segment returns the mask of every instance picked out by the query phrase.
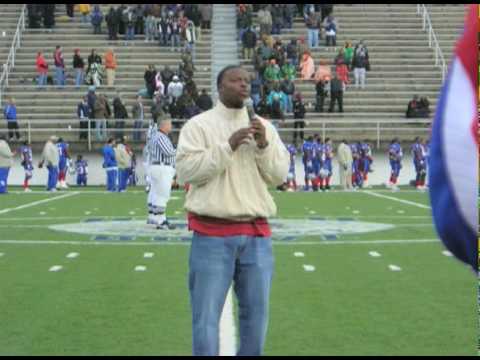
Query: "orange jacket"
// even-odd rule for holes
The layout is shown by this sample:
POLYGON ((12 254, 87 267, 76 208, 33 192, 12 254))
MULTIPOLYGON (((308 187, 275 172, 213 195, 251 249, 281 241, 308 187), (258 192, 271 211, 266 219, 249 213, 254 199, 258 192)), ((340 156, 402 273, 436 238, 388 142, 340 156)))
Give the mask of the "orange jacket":
POLYGON ((106 52, 104 57, 105 63, 105 68, 108 69, 116 69, 117 65, 116 58, 113 52, 109 51, 106 52))

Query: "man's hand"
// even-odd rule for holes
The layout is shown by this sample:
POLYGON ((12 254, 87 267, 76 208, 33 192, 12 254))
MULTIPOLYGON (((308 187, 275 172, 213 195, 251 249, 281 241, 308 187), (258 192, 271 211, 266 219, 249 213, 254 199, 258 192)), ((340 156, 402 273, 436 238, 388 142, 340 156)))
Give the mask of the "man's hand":
POLYGON ((266 130, 264 126, 259 119, 254 119, 251 123, 251 125, 250 130, 253 135, 258 147, 261 148, 265 148, 268 144, 268 142, 266 138, 266 130))
POLYGON ((233 133, 229 139, 229 143, 232 150, 236 152, 237 148, 243 144, 247 144, 251 139, 251 129, 249 128, 242 128, 233 133))

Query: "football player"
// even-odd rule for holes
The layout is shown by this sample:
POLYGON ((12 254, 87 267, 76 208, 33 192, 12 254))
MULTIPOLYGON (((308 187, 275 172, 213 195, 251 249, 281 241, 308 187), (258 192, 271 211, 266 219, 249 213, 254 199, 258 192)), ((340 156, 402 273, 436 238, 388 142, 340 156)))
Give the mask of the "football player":
POLYGON ((360 144, 360 169, 363 181, 363 187, 366 188, 372 187, 368 185, 368 174, 371 170, 371 165, 373 162, 372 153, 371 148, 368 142, 368 140, 364 140, 364 142, 360 144))
POLYGON ((411 152, 415 169, 416 175, 415 186, 417 190, 424 191, 425 189, 426 165, 426 153, 425 148, 423 144, 424 142, 418 137, 416 137, 412 146, 411 147, 411 152))
POLYGON ((315 178, 313 166, 313 137, 311 136, 304 141, 302 148, 303 156, 303 161, 305 176, 305 185, 304 190, 309 192, 310 188, 309 183, 315 178))
POLYGON ((68 152, 69 145, 61 138, 59 138, 57 143, 56 145, 58 149, 59 153, 59 158, 58 171, 59 169, 58 178, 58 187, 65 189, 69 188, 68 187, 66 183, 67 165, 68 161, 66 160, 70 159, 70 156, 68 152))
POLYGON ((29 188, 29 180, 32 178, 33 174, 33 159, 32 150, 30 144, 26 140, 21 147, 19 151, 21 158, 21 164, 24 169, 25 173, 25 176, 23 186, 25 192, 29 192, 33 191, 29 188))
POLYGON ((392 189, 392 191, 398 191, 399 189, 397 185, 397 181, 400 173, 400 169, 402 168, 401 161, 403 157, 403 152, 400 144, 399 143, 398 138, 394 138, 391 142, 389 148, 388 153, 391 169, 391 175, 387 187, 392 189))
POLYGON ((76 182, 77 186, 87 186, 88 165, 87 161, 83 159, 82 155, 78 155, 75 164, 75 171, 76 169, 77 178, 76 182))
POLYGON ((291 192, 297 190, 296 177, 295 165, 297 149, 296 149, 295 145, 291 144, 287 144, 287 150, 289 151, 290 157, 290 163, 289 172, 287 176, 287 191, 291 192))

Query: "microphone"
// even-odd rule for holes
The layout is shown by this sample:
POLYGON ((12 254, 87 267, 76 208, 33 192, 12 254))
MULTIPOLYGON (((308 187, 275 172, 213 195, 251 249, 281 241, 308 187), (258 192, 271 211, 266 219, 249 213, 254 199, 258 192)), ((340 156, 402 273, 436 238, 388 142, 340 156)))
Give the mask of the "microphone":
MULTIPOLYGON (((244 106, 246 106, 250 122, 250 123, 257 118, 257 114, 256 116, 254 108, 253 104, 253 101, 249 96, 249 98, 244 100, 244 106)), ((254 139, 257 140, 259 136, 258 132, 254 134, 254 139)))
POLYGON ((252 99, 249 96, 249 98, 244 100, 244 106, 246 106, 250 122, 252 122, 257 116, 255 113, 255 112, 252 99))

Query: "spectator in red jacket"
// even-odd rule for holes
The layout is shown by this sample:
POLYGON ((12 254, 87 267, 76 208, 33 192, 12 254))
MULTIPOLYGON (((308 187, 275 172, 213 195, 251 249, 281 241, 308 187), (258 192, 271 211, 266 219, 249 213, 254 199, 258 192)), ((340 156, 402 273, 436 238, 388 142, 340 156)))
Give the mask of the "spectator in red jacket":
POLYGON ((41 88, 45 86, 47 82, 48 66, 48 65, 41 51, 40 50, 37 54, 36 63, 36 70, 38 74, 37 85, 41 88))

